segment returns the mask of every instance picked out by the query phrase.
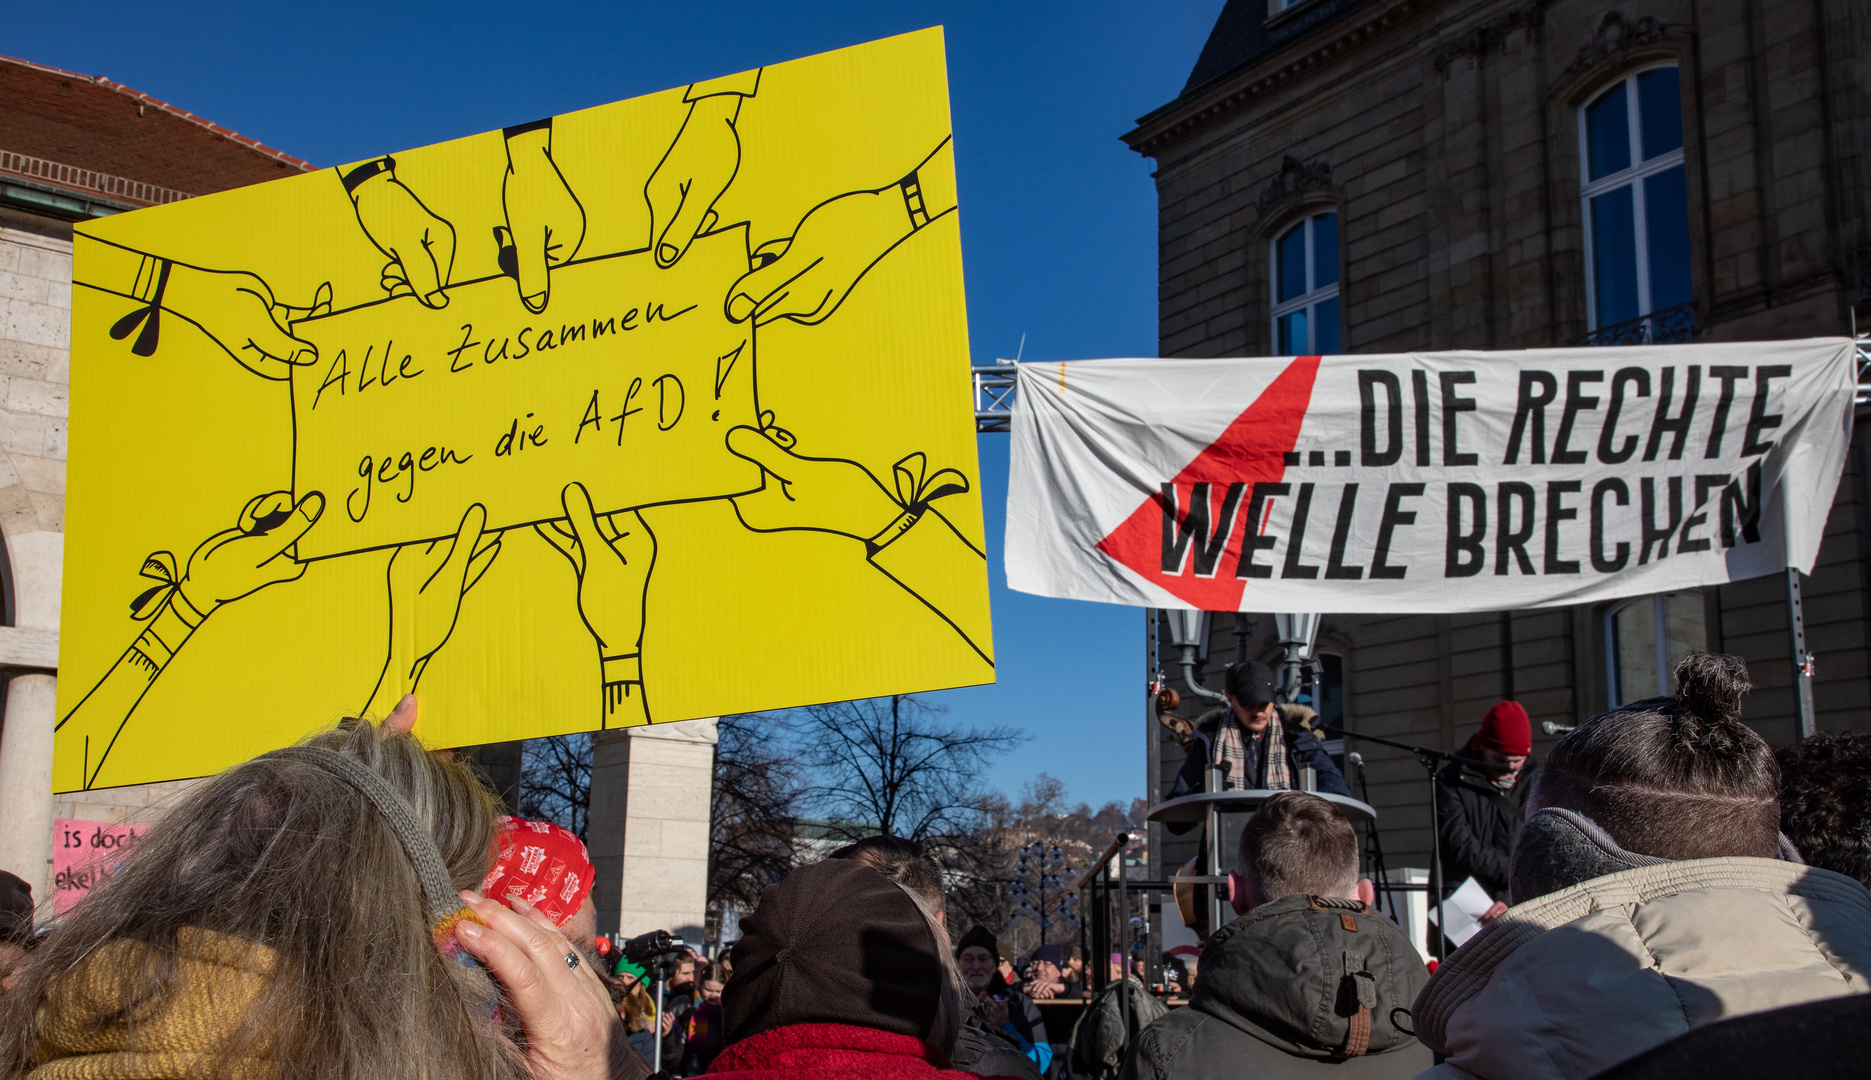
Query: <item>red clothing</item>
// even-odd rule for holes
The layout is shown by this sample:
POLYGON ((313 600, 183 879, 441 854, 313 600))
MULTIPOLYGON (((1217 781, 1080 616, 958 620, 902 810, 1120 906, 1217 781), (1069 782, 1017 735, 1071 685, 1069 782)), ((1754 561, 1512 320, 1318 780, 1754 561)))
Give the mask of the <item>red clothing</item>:
POLYGON ((706 1075, 741 1080, 786 1074, 816 1080, 974 1080, 975 1074, 939 1068, 927 1060, 922 1043, 914 1037, 846 1024, 814 1023, 784 1026, 751 1036, 723 1049, 706 1075))

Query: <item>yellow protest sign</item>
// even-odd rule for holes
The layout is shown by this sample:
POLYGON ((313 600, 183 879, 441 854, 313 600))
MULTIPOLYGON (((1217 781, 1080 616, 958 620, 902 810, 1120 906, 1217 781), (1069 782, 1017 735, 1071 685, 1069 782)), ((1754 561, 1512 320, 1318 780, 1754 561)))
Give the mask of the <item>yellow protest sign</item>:
POLYGON ((412 689, 425 700, 421 734, 434 745, 464 745, 992 681, 993 667, 942 38, 937 28, 405 152, 83 224, 75 237, 71 415, 56 791, 204 775, 347 715, 383 712, 412 689))

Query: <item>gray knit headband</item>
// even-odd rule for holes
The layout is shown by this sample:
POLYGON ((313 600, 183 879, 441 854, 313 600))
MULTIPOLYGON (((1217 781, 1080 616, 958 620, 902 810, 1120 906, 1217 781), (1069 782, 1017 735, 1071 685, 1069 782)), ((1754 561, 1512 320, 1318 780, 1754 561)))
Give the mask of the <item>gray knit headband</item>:
POLYGON ((380 776, 357 759, 328 749, 306 746, 292 746, 264 754, 261 759, 288 759, 316 766, 351 785, 371 802, 390 826, 415 870, 423 891, 431 925, 439 924, 464 909, 447 868, 432 838, 419 820, 412 806, 380 776))

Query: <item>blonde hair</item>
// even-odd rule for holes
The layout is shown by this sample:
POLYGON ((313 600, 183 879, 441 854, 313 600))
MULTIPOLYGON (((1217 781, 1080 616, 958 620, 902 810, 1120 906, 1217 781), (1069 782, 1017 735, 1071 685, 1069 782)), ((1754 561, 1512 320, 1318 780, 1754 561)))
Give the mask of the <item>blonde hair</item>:
POLYGON ((918 890, 891 877, 891 883, 911 899, 924 919, 933 938, 942 973, 943 985, 938 995, 937 1011, 924 1042, 926 1048, 946 1062, 952 1059, 966 1015, 963 1003, 969 993, 944 924, 928 901, 918 890))
MULTIPOLYGON (((181 937, 204 929, 268 948, 277 962, 245 1015, 226 1014, 211 1075, 231 1075, 243 1060, 269 1060, 283 1077, 310 1080, 474 1078, 523 1080, 529 1073, 511 1038, 486 1016, 485 1008, 501 991, 484 970, 445 959, 431 938, 419 876, 389 822, 355 787, 315 764, 276 756, 245 762, 197 787, 139 842, 121 871, 75 907, 21 970, 21 981, 0 1004, 0 1077, 25 1074, 40 1064, 40 1007, 85 960, 114 943, 133 943, 141 960, 115 973, 119 1008, 95 1021, 98 1028, 127 1027, 126 1049, 135 1049, 136 1028, 162 1014, 180 995, 181 937)), ((435 845, 456 888, 478 888, 492 862, 495 800, 468 766, 425 751, 417 740, 354 718, 303 742, 354 758, 406 799, 435 845)))

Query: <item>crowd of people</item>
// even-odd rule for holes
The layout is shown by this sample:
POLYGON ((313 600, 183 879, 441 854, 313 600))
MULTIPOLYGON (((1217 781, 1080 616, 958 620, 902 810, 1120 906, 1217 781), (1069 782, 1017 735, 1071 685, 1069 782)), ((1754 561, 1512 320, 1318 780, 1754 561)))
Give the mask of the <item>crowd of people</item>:
MULTIPOLYGON (((1738 659, 1694 653, 1677 670, 1677 694, 1635 703, 1581 723, 1536 764, 1525 710, 1498 705, 1441 780, 1449 864, 1495 897, 1482 931, 1436 967, 1376 908, 1352 826, 1335 804, 1300 790, 1276 794, 1241 824, 1226 888, 1235 918, 1172 963, 1188 1001, 1168 1010, 1131 974, 1090 995, 1084 955, 1055 944, 1016 959, 991 928, 949 926, 941 874, 913 843, 885 836, 855 843, 767 888, 738 940, 715 957, 673 952, 644 966, 595 933, 591 862, 577 838, 554 824, 506 818, 475 771, 414 737, 411 701, 380 725, 358 719, 210 778, 175 806, 110 877, 65 915, 35 931, 30 889, 0 877, 0 1078, 498 1078, 638 1080, 662 1074, 843 1079, 1398 1077, 1468 1080, 1859 1075, 1871 998, 1871 736, 1826 735, 1775 752, 1739 719, 1748 676, 1738 659), (1045 1001, 1084 1001, 1074 1035, 1049 1029, 1045 1001)), ((1312 750, 1282 728, 1253 670, 1230 680, 1230 710, 1205 726, 1201 755, 1234 782, 1293 774, 1312 750)))

